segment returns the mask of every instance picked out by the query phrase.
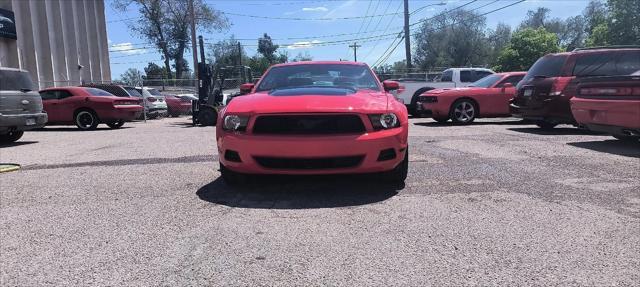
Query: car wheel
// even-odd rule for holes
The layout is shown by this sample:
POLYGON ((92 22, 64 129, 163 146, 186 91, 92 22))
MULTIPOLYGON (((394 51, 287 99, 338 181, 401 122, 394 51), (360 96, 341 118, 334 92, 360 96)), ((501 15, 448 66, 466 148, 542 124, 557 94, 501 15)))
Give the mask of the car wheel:
POLYGON ((89 110, 81 110, 76 113, 75 118, 75 123, 78 128, 82 130, 93 130, 98 126, 99 122, 97 115, 93 111, 89 110))
POLYGON ((436 122, 440 123, 444 123, 448 122, 449 118, 447 117, 443 117, 445 118, 433 118, 436 122))
POLYGON ((409 108, 408 109, 409 114, 413 116, 414 117, 421 117, 421 115, 417 110, 416 112, 416 107, 417 101, 419 96, 424 93, 433 89, 435 88, 428 87, 424 87, 426 88, 421 88, 416 91, 412 97, 409 108))
POLYGON ((546 121, 537 121, 536 124, 539 127, 545 130, 549 130, 555 128, 553 127, 557 126, 557 123, 550 122, 546 121))
POLYGON ((108 126, 112 129, 117 129, 121 128, 124 124, 124 121, 122 120, 117 120, 119 121, 108 123, 107 122, 107 126, 108 126))
POLYGON ((621 141, 628 142, 636 142, 640 141, 640 137, 635 136, 619 135, 613 135, 613 137, 621 141))
POLYGON ((200 110, 198 117, 198 121, 201 125, 206 126, 215 126, 217 121, 217 113, 214 109, 210 108, 204 108, 200 110))
POLYGON ((173 112, 169 115, 172 117, 179 117, 180 115, 180 113, 174 112, 173 112))
POLYGON ((221 162, 219 163, 221 176, 225 182, 229 185, 238 185, 244 182, 245 176, 244 174, 238 173, 227 169, 221 162))
POLYGON ((406 180, 408 172, 409 154, 408 149, 407 147, 403 161, 397 166, 392 170, 386 173, 384 177, 385 181, 396 184, 400 184, 404 182, 406 180))
POLYGON ((25 131, 10 131, 6 134, 0 135, 0 143, 4 144, 11 143, 12 143, 18 140, 23 136, 24 132, 25 131))
POLYGON ((450 112, 450 116, 451 120, 455 123, 462 124, 468 124, 474 121, 478 113, 478 109, 476 105, 473 101, 466 99, 456 100, 452 106, 450 112))

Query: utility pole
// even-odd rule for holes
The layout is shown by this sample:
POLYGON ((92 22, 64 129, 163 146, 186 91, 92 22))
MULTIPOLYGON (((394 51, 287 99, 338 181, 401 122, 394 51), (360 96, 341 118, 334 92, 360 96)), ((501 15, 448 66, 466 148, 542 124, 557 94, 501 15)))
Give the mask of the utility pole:
POLYGON ((354 52, 354 62, 357 62, 357 49, 362 46, 354 42, 354 44, 349 46, 351 48, 353 48, 354 52))
POLYGON ((409 16, 409 5, 408 0, 404 0, 404 32, 405 44, 406 62, 406 66, 408 70, 412 68, 411 55, 410 37, 409 16))
POLYGON ((194 7, 193 0, 189 0, 188 3, 188 7, 190 15, 191 35, 192 52, 193 58, 193 65, 194 75, 197 80, 198 76, 198 59, 197 54, 196 33, 196 27, 194 7))

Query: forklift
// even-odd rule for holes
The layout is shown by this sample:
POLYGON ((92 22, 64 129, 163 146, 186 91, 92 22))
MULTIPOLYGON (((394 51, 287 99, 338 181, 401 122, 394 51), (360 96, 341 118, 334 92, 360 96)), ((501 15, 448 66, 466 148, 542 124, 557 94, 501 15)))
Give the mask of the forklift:
POLYGON ((205 64, 204 47, 202 36, 199 36, 199 41, 201 61, 198 64, 198 99, 192 101, 192 123, 194 126, 198 125, 205 126, 216 126, 219 110, 230 101, 233 97, 246 94, 246 91, 240 91, 228 96, 228 99, 225 101, 223 90, 225 86, 225 81, 233 76, 241 83, 252 82, 252 73, 249 67, 240 65, 223 67, 218 65, 210 64, 205 64))

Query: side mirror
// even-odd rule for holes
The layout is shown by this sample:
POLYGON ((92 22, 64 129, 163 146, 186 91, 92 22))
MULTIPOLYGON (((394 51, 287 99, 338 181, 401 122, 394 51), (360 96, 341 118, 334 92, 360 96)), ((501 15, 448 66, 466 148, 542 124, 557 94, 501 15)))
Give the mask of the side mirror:
POLYGON ((256 84, 250 83, 245 83, 240 86, 240 94, 243 95, 251 93, 255 85, 256 84))
POLYGON ((399 88, 399 83, 394 81, 390 81, 386 80, 388 81, 383 81, 383 86, 385 91, 389 92, 390 91, 398 90, 399 88))
POLYGON ((506 83, 502 85, 502 92, 504 93, 506 89, 515 87, 512 85, 514 84, 508 83, 506 83))

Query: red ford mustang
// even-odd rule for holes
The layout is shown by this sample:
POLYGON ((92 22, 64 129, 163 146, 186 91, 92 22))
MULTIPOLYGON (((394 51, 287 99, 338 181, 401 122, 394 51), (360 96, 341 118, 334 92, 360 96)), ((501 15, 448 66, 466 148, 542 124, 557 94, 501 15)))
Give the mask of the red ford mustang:
POLYGON ((96 128, 98 124, 103 123, 107 124, 111 128, 119 128, 123 126, 125 121, 130 121, 138 117, 142 112, 141 100, 137 98, 129 98, 117 97, 110 93, 100 89, 85 87, 59 87, 46 89, 39 91, 43 101, 43 106, 48 115, 49 120, 47 124, 74 124, 79 128, 83 130, 91 130, 96 128))
POLYGON ((431 90, 421 95, 418 99, 416 108, 423 116, 432 117, 437 121, 442 123, 446 122, 450 119, 455 123, 459 123, 464 124, 473 122, 475 118, 484 117, 507 117, 511 116, 509 109, 509 102, 514 96, 516 92, 515 86, 525 76, 526 72, 509 72, 493 74, 485 77, 464 88, 442 89, 437 89, 431 90))
POLYGON ((385 178, 396 183, 403 182, 407 176, 408 162, 408 116, 406 107, 395 99, 388 91, 399 88, 396 82, 380 82, 366 64, 351 62, 304 62, 275 65, 269 69, 248 95, 235 98, 220 113, 216 133, 218 151, 220 156, 220 169, 223 179, 230 184, 239 182, 248 174, 331 174, 384 172, 385 178))

